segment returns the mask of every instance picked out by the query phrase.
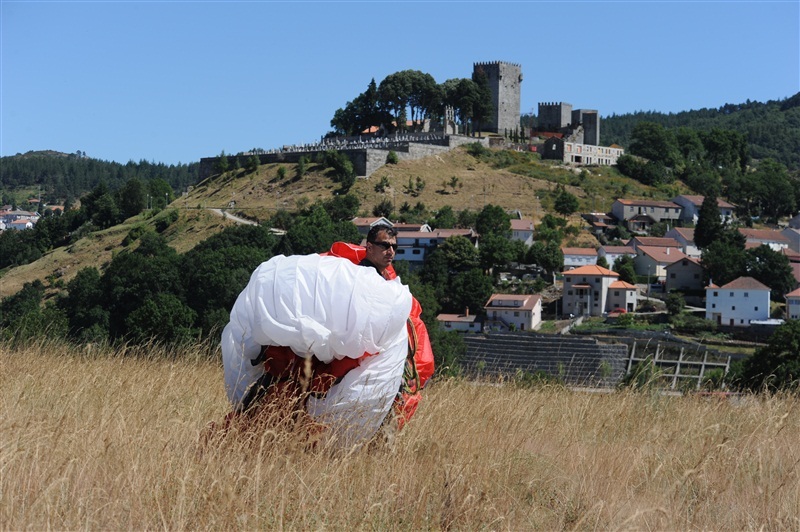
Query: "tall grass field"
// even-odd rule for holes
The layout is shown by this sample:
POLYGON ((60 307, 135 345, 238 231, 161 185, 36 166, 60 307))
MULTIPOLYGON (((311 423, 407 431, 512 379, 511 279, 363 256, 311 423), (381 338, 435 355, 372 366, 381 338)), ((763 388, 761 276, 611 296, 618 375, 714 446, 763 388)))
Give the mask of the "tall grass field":
POLYGON ((0 344, 0 530, 117 530, 122 529, 229 530, 800 530, 800 416, 798 397, 789 395, 736 397, 668 396, 642 392, 588 393, 550 385, 536 388, 445 379, 430 383, 415 418, 395 438, 366 446, 344 449, 323 442, 311 447, 304 432, 281 426, 266 426, 250 437, 234 430, 202 444, 207 423, 221 420, 228 411, 220 365, 211 346, 196 346, 175 352, 159 347, 116 349, 42 342, 21 347, 0 344))

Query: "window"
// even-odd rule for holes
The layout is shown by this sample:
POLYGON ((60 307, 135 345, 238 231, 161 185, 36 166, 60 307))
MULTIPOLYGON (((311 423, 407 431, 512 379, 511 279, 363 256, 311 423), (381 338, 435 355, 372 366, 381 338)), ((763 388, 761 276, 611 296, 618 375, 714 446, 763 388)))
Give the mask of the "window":
POLYGON ((712 309, 716 308, 716 304, 712 304, 711 307, 712 309))
POLYGON ((731 308, 732 311, 735 311, 736 310, 736 306, 734 304, 731 308))
POLYGON ((519 317, 519 313, 520 312, 516 311, 512 314, 514 314, 514 317, 519 317))
POLYGON ((718 296, 718 292, 714 291, 713 293, 713 297, 717 297, 718 296))
POLYGON ((398 249, 396 253, 397 255, 401 255, 405 254, 405 249, 398 249))
POLYGON ((729 297, 734 297, 734 293, 732 292, 730 292, 729 295, 729 297))
POLYGON ((421 253, 421 250, 417 249, 413 249, 411 254, 418 255, 421 253))
POLYGON ((693 276, 694 279, 698 279, 699 278, 699 274, 695 273, 693 276))
POLYGON ((571 277, 566 277, 566 282, 571 283, 572 281, 571 282, 571 277))
POLYGON ((671 279, 675 279, 676 278, 676 274, 675 273, 671 273, 670 276, 671 279))
POLYGON ((744 292, 744 297, 749 297, 749 293, 748 292, 744 292))
POLYGON ((568 290, 567 294, 571 296, 572 294, 573 296, 573 292, 572 290, 568 290))
POLYGON ((618 291, 614 291, 614 296, 619 296, 620 294, 620 292, 618 291))
POLYGON ((754 308, 755 311, 758 311, 759 309, 758 305, 757 307, 756 305, 754 308))

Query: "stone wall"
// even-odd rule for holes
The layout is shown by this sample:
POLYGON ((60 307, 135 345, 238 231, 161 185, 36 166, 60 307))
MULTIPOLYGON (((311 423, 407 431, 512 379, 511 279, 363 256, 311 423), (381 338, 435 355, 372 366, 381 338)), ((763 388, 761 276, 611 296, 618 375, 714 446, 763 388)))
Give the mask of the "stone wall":
MULTIPOLYGON (((415 160, 449 151, 459 146, 476 142, 488 146, 488 138, 481 138, 458 135, 448 135, 440 139, 409 141, 401 141, 388 143, 386 148, 367 148, 341 149, 337 150, 346 154, 353 164, 357 177, 368 177, 385 164, 390 151, 394 151, 397 155, 399 160, 415 160)), ((291 151, 262 154, 258 155, 261 164, 280 163, 297 163, 302 155, 311 161, 321 150, 310 150, 306 151, 291 151)), ((215 173, 214 167, 220 157, 201 158, 199 173, 200 180, 206 179, 215 173)), ((234 159, 238 158, 241 166, 245 166, 247 161, 251 155, 228 155, 229 164, 233 165, 234 159)))

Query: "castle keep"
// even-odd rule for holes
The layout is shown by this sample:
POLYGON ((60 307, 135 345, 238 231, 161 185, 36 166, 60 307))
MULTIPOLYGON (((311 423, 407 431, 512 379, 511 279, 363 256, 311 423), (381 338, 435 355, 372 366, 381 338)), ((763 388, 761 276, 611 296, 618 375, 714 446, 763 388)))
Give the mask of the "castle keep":
POLYGON ((520 126, 520 92, 522 79, 521 66, 515 63, 499 62, 473 63, 473 74, 481 70, 487 75, 492 98, 493 110, 490 121, 483 125, 484 130, 502 134, 506 132, 512 132, 520 126))

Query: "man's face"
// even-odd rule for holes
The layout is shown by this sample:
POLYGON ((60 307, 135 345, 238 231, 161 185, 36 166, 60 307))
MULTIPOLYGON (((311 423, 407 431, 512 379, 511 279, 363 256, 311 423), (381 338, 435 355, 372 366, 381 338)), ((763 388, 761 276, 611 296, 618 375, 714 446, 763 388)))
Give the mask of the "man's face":
POLYGON ((396 237, 388 236, 385 231, 379 231, 373 242, 367 242, 366 247, 366 258, 382 272, 391 264, 395 256, 396 242, 396 237))

